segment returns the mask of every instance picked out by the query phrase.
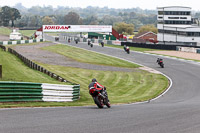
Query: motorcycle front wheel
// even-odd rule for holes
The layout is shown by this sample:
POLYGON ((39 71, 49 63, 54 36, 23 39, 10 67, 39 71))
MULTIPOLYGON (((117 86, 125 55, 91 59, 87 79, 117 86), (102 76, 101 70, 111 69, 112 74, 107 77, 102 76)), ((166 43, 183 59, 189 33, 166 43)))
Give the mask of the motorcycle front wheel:
POLYGON ((109 109, 111 107, 110 103, 107 97, 106 102, 105 106, 106 105, 109 109))

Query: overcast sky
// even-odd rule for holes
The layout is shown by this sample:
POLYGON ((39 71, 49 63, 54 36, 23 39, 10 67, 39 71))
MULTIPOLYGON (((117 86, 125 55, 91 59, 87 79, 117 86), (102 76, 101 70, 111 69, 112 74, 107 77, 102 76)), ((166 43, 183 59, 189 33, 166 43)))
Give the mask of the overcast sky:
POLYGON ((0 6, 5 6, 5 5, 9 6, 13 6, 18 3, 22 3, 22 5, 28 8, 29 8, 36 5, 42 6, 46 6, 50 5, 54 7, 60 6, 79 7, 86 8, 84 7, 91 6, 95 6, 104 7, 106 6, 110 8, 134 8, 139 7, 143 9, 151 9, 156 10, 157 7, 170 6, 182 6, 191 7, 192 9, 193 10, 200 11, 200 1, 198 0, 0 0, 0 6))

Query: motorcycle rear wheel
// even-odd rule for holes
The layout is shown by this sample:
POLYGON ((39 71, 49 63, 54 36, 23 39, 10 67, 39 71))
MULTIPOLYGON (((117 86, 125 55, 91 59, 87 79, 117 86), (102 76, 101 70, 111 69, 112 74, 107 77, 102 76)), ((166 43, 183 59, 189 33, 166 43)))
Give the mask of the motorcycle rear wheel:
POLYGON ((103 108, 103 103, 100 97, 96 96, 94 99, 95 103, 99 108, 103 108))

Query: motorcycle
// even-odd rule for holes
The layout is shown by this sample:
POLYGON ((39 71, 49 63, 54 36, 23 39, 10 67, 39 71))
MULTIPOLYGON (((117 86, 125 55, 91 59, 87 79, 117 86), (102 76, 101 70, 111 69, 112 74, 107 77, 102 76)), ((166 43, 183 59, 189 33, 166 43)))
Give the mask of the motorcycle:
POLYGON ((90 45, 91 41, 89 39, 88 41, 88 45, 90 45))
POLYGON ((164 65, 163 60, 158 60, 160 61, 157 61, 161 68, 164 68, 164 65))
POLYGON ((95 103, 98 107, 99 108, 103 108, 105 104, 109 109, 111 106, 112 105, 110 105, 107 93, 105 86, 104 89, 100 88, 95 89, 94 87, 90 89, 89 92, 91 96, 92 96, 95 103))
POLYGON ((59 37, 55 37, 55 41, 59 41, 59 37))
POLYGON ((90 43, 90 46, 93 47, 93 45, 94 44, 90 43))
POLYGON ((93 47, 93 43, 92 45, 91 41, 88 41, 88 45, 90 45, 90 47, 93 47))
POLYGON ((75 40, 75 43, 78 44, 78 40, 75 40))
POLYGON ((127 55, 128 54, 130 54, 130 48, 126 48, 127 55))
POLYGON ((104 42, 101 42, 101 46, 104 47, 104 42))
POLYGON ((128 53, 126 54, 130 54, 130 48, 125 45, 124 46, 124 51, 128 53))

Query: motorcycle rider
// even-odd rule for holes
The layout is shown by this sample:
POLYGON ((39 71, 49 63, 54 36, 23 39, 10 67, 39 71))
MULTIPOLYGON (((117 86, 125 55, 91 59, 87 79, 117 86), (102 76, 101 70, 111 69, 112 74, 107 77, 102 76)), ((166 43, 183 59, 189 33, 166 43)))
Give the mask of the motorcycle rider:
MULTIPOLYGON (((101 92, 97 94, 102 98, 103 98, 105 103, 104 104, 109 108, 110 108, 110 104, 107 93, 106 88, 106 87, 98 83, 96 79, 94 78, 93 78, 91 83, 90 83, 88 87, 90 95, 94 98, 95 103, 96 103, 95 99, 93 95, 96 95, 98 91, 99 92, 101 92), (94 89, 95 89, 95 91, 90 91, 94 89)), ((101 106, 100 108, 102 108, 101 106)))
POLYGON ((163 59, 159 58, 157 58, 157 63, 160 65, 163 61, 163 59))
POLYGON ((104 85, 99 84, 95 78, 93 78, 91 83, 89 84, 88 88, 89 90, 93 88, 94 88, 99 90, 101 87, 102 90, 107 88, 103 86, 104 85))
POLYGON ((78 38, 76 38, 75 41, 76 44, 78 44, 78 38))
POLYGON ((104 47, 104 43, 105 42, 101 41, 101 46, 104 47))
POLYGON ((126 45, 124 45, 124 49, 126 52, 126 45))

